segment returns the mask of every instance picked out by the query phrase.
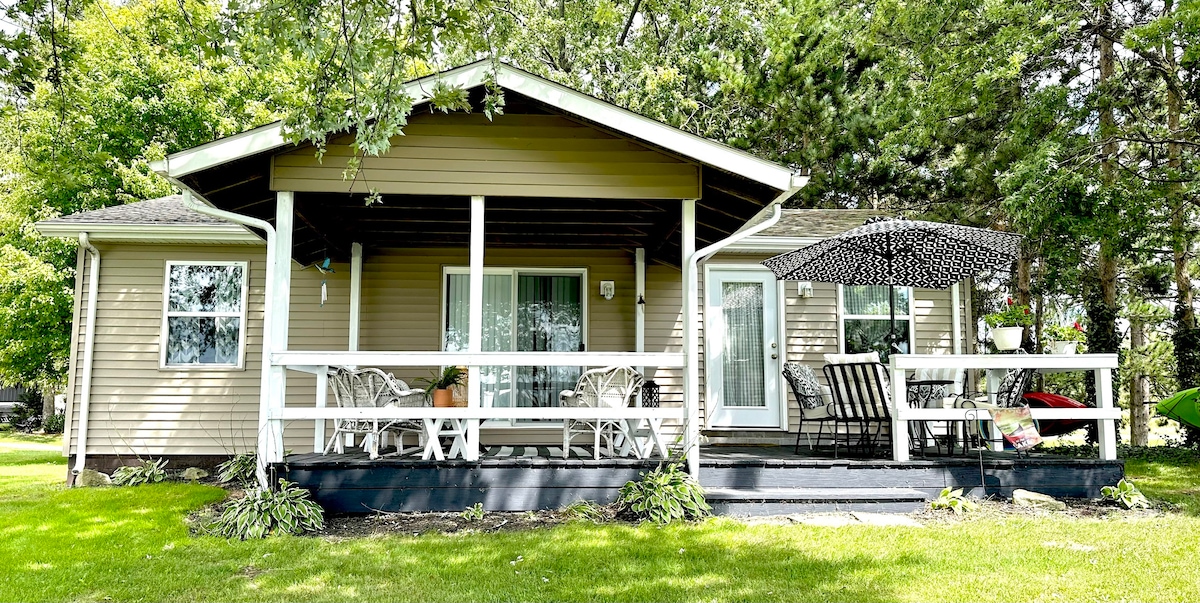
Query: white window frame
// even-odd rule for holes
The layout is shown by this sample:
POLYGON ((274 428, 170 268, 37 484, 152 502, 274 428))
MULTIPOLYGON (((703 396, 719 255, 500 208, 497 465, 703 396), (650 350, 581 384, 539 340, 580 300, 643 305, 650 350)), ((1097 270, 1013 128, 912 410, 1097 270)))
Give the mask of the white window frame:
MULTIPOLYGON (((838 352, 842 354, 846 353, 845 327, 844 322, 849 319, 858 319, 888 321, 888 315, 869 315, 849 314, 845 311, 844 302, 844 285, 836 284, 837 328, 838 352)), ((897 313, 897 322, 906 317, 909 323, 908 334, 909 353, 914 353, 916 344, 915 319, 915 293, 913 287, 895 287, 899 290, 907 290, 909 303, 907 316, 897 313)))
MULTIPOLYGON (((512 275, 511 306, 515 310, 517 306, 517 291, 516 280, 518 275, 547 276, 566 275, 580 277, 581 319, 581 337, 586 351, 591 349, 589 338, 590 326, 589 298, 591 293, 588 287, 588 267, 573 267, 501 266, 501 267, 484 267, 484 275, 512 275)), ((447 321, 447 288, 448 276, 453 274, 470 275, 470 267, 455 265, 444 265, 442 269, 440 292, 439 350, 445 351, 445 344, 447 321)), ((511 427, 521 429, 561 429, 561 422, 552 422, 529 424, 506 420, 488 420, 481 426, 488 427, 511 427)), ((511 341, 517 342, 517 322, 513 316, 511 341)), ((510 372, 515 375, 515 365, 510 372)))
POLYGON ((210 260, 168 260, 165 264, 162 292, 162 311, 160 341, 160 370, 181 371, 236 371, 245 369, 245 358, 248 306, 249 261, 210 260), (169 331, 168 318, 180 316, 227 317, 239 317, 239 329, 238 355, 236 364, 167 364, 167 354, 169 331), (241 291, 241 312, 177 312, 169 311, 170 295, 170 275, 172 268, 178 266, 237 266, 242 268, 241 291))

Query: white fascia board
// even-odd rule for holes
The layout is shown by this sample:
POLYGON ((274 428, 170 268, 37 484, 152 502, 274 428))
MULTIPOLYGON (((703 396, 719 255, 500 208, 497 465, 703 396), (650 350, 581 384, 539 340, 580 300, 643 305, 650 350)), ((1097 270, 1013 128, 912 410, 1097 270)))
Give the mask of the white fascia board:
POLYGON ((262 238, 245 228, 235 224, 153 224, 67 223, 38 222, 34 225, 38 232, 48 237, 78 238, 80 232, 86 232, 93 241, 169 241, 206 243, 263 244, 262 238))
POLYGON ((725 251, 748 253, 756 252, 771 253, 782 253, 798 249, 825 240, 821 238, 809 237, 752 236, 726 247, 725 251))
MULTIPOLYGON (((496 66, 496 83, 500 86, 637 139, 643 140, 687 158, 736 174, 782 191, 794 187, 801 177, 785 167, 730 147, 658 122, 550 81, 505 65, 496 66)), ((153 162, 151 166, 157 173, 176 178, 218 165, 291 144, 284 138, 282 122, 276 122, 252 130, 171 155, 164 161, 153 162)), ((436 84, 441 83, 452 88, 469 89, 483 84, 493 64, 487 61, 481 61, 409 82, 403 91, 415 105, 428 101, 436 84)))
POLYGON ((504 65, 498 69, 497 82, 501 87, 509 89, 564 111, 590 120, 614 130, 651 143, 685 157, 750 179, 781 191, 793 187, 793 172, 783 166, 761 159, 750 154, 684 131, 618 107, 558 84, 514 69, 504 65))

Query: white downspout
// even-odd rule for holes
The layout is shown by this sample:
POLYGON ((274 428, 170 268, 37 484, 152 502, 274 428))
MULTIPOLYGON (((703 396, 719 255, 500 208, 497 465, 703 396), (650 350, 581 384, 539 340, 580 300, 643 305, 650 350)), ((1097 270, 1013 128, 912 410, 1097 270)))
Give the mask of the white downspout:
MULTIPOLYGON (((203 197, 178 179, 167 176, 168 180, 181 189, 185 206, 193 211, 263 231, 266 237, 264 307, 260 388, 260 400, 258 434, 262 434, 267 428, 269 417, 268 410, 271 363, 272 321, 268 310, 273 294, 273 286, 275 270, 274 263, 276 240, 276 231, 270 223, 264 220, 219 209, 200 202, 203 197)), ((259 458, 257 474, 260 487, 266 488, 269 484, 264 459, 259 458)))
POLYGON ((79 244, 90 254, 89 284, 87 296, 88 304, 85 322, 85 335, 82 380, 78 411, 79 417, 76 458, 72 471, 72 483, 85 468, 91 383, 95 337, 95 326, 97 310, 98 284, 101 262, 100 252, 90 241, 87 232, 81 232, 79 236, 79 244))
MULTIPOLYGON (((753 218, 751 223, 768 211, 772 212, 771 216, 762 222, 734 233, 728 237, 694 252, 685 266, 687 273, 685 280, 689 285, 684 307, 698 307, 698 264, 726 247, 769 228, 777 223, 781 215, 782 204, 808 183, 808 175, 793 174, 790 188, 777 196, 753 218)), ((700 430, 698 357, 699 353, 699 327, 698 316, 693 312, 685 318, 686 363, 685 390, 688 401, 689 414, 685 442, 688 471, 692 476, 699 476, 699 446, 700 430)))

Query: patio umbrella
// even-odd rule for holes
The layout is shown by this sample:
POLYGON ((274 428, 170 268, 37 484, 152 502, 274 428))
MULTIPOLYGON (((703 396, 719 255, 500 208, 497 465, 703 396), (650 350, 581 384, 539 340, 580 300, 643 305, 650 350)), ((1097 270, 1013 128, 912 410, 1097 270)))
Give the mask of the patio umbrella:
POLYGON ((889 286, 890 323, 889 344, 895 341, 895 303, 894 288, 898 286, 944 289, 983 270, 1001 268, 1017 259, 1020 234, 942 223, 881 217, 868 219, 863 225, 812 245, 773 257, 761 263, 782 280, 814 281, 858 285, 889 286))
POLYGON ((1197 405, 1197 401, 1200 400, 1200 388, 1191 388, 1177 393, 1159 402, 1156 409, 1159 414, 1191 426, 1200 428, 1200 409, 1197 405))

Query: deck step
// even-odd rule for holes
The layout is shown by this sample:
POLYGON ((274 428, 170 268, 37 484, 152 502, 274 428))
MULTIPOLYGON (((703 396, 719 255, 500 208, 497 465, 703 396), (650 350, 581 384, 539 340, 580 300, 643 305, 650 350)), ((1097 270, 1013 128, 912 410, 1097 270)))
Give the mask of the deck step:
POLYGON ((706 490, 706 499, 713 508, 714 513, 721 515, 754 516, 817 512, 856 511, 889 512, 906 513, 922 509, 931 498, 929 494, 920 490, 905 488, 765 488, 743 489, 715 488, 706 490))

